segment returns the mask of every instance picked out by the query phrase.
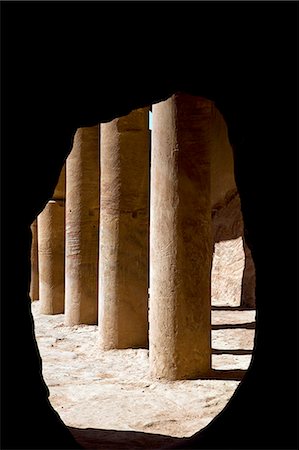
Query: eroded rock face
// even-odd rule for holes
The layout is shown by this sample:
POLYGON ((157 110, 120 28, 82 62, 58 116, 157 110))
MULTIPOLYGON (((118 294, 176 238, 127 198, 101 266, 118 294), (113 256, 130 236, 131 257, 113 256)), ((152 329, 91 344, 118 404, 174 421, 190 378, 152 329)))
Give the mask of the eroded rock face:
POLYGON ((235 180, 234 170, 233 153, 227 132, 227 126, 222 115, 217 108, 212 107, 211 124, 213 140, 213 148, 211 160, 211 192, 212 226, 214 249, 212 276, 212 299, 214 304, 239 306, 251 308, 255 308, 255 269, 250 250, 245 241, 244 232, 244 226, 241 208, 241 204, 235 180), (234 242, 225 242, 234 240, 234 242))
POLYGON ((212 213, 212 224, 214 243, 214 256, 213 289, 212 295, 216 301, 220 300, 220 303, 225 304, 225 297, 229 301, 230 292, 227 292, 227 285, 222 283, 221 280, 230 279, 235 279, 235 284, 231 287, 234 292, 232 302, 235 306, 239 306, 241 299, 241 307, 255 308, 255 269, 250 250, 245 241, 244 234, 244 227, 241 210, 240 199, 237 189, 227 193, 224 201, 213 206, 212 213), (225 241, 235 241, 235 242, 225 246, 225 241), (240 278, 241 284, 237 285, 240 278))

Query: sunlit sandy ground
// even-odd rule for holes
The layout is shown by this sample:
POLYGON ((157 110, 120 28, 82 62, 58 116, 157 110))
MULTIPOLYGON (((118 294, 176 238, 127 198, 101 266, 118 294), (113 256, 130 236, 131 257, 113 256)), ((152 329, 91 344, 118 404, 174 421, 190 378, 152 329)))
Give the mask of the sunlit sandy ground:
MULTIPOLYGON (((191 380, 172 382, 163 382, 151 379, 149 375, 148 349, 117 350, 104 352, 98 348, 98 327, 82 325, 73 327, 64 327, 64 315, 49 316, 39 315, 39 301, 32 303, 36 326, 36 332, 38 343, 43 360, 43 373, 50 390, 50 401, 63 420, 71 429, 76 438, 86 448, 100 450, 133 450, 143 448, 158 448, 168 444, 169 440, 190 436, 208 424, 225 406, 240 382, 236 379, 220 379, 191 380)), ((216 374, 223 370, 246 370, 250 362, 253 345, 255 320, 255 311, 236 309, 240 303, 242 277, 244 266, 244 257, 242 238, 221 242, 215 245, 212 274, 212 347, 213 351, 212 366, 216 374)))
MULTIPOLYGON (((239 384, 238 380, 191 380, 171 382, 163 382, 151 379, 149 373, 148 349, 140 349, 116 350, 104 352, 98 349, 98 327, 82 325, 73 327, 64 327, 64 315, 47 316, 39 314, 39 301, 32 303, 38 343, 43 360, 43 373, 50 390, 50 401, 63 420, 68 426, 81 429, 136 431, 178 437, 189 436, 208 424, 223 408, 239 384)), ((213 310, 212 315, 212 322, 216 328, 225 325, 223 329, 212 329, 212 347, 214 351, 224 350, 226 354, 213 354, 212 365, 214 369, 246 369, 250 363, 254 334, 255 311, 251 310, 213 310), (234 354, 234 350, 243 350, 241 354, 234 354), (237 324, 240 328, 227 328, 237 324), (242 324, 247 324, 245 329, 242 324)), ((136 434, 137 443, 135 447, 131 443, 130 448, 142 448, 142 435, 136 434)), ((110 443, 107 448, 118 448, 110 443)), ((113 438, 111 432, 107 439, 113 438)))

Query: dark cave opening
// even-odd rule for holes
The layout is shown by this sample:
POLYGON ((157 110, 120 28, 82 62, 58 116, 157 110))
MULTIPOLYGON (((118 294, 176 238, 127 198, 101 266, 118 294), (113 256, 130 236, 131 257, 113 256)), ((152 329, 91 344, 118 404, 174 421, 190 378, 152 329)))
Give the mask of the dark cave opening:
POLYGON ((50 406, 47 399, 48 392, 40 373, 41 364, 34 339, 29 303, 30 224, 51 197, 61 169, 70 149, 75 130, 80 127, 108 121, 138 107, 163 100, 175 92, 186 92, 212 99, 225 118, 234 152, 236 178, 246 230, 246 238, 256 267, 256 290, 257 326, 256 349, 252 364, 232 402, 206 430, 181 444, 182 448, 296 448, 297 412, 296 403, 297 365, 291 355, 296 354, 296 313, 294 283, 297 277, 294 244, 297 221, 289 218, 296 200, 292 183, 296 178, 296 157, 292 160, 296 143, 296 103, 294 96, 297 84, 296 58, 297 4, 293 2, 223 5, 217 3, 162 5, 158 21, 157 10, 160 6, 125 4, 137 12, 138 32, 156 25, 146 48, 155 49, 151 53, 152 77, 147 76, 148 52, 136 55, 134 43, 136 39, 136 17, 127 14, 126 21, 114 22, 115 6, 106 3, 68 4, 1 2, 2 52, 2 204, 2 371, 2 448, 75 448, 76 444, 50 406), (117 58, 111 34, 125 49, 117 58), (176 27, 184 22, 186 33, 178 33, 176 27), (79 56, 84 53, 84 64, 79 56))

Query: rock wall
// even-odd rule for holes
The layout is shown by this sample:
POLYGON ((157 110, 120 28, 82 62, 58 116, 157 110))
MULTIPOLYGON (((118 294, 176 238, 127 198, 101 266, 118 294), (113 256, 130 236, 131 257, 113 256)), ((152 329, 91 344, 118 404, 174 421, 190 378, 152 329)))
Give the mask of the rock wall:
POLYGON ((214 248, 212 271, 212 304, 220 306, 240 306, 250 308, 255 308, 255 269, 250 250, 244 240, 244 226, 240 200, 234 176, 233 152, 228 137, 226 123, 217 108, 213 107, 211 120, 213 149, 211 159, 211 191, 212 225, 214 248))

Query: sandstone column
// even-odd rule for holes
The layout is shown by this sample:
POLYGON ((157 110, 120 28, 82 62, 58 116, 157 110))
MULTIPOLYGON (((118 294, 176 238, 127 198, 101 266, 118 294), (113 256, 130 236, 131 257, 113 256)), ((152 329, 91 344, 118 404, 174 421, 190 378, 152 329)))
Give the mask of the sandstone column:
POLYGON ((65 325, 86 324, 97 324, 98 274, 98 237, 99 201, 99 126, 78 128, 74 138, 73 148, 66 161, 66 237, 65 310, 65 325))
POLYGON ((41 314, 59 314, 64 312, 64 254, 65 222, 65 167, 64 165, 59 180, 52 198, 38 217, 38 246, 39 282, 40 308, 41 314))
POLYGON ((31 254, 31 274, 30 293, 30 297, 32 301, 35 301, 39 299, 39 284, 38 261, 38 248, 37 225, 37 219, 32 223, 31 228, 32 235, 31 254))
POLYGON ((149 147, 148 108, 134 110, 128 115, 101 125, 101 190, 99 281, 99 320, 100 348, 105 349, 136 347, 144 347, 148 345, 148 230, 149 176, 149 147))
POLYGON ((182 94, 176 94, 165 101, 153 106, 150 221, 150 291, 149 314, 149 344, 150 372, 153 377, 172 380, 188 378, 196 378, 208 375, 211 367, 211 303, 210 284, 212 249, 210 196, 210 179, 211 103, 198 97, 182 94))

